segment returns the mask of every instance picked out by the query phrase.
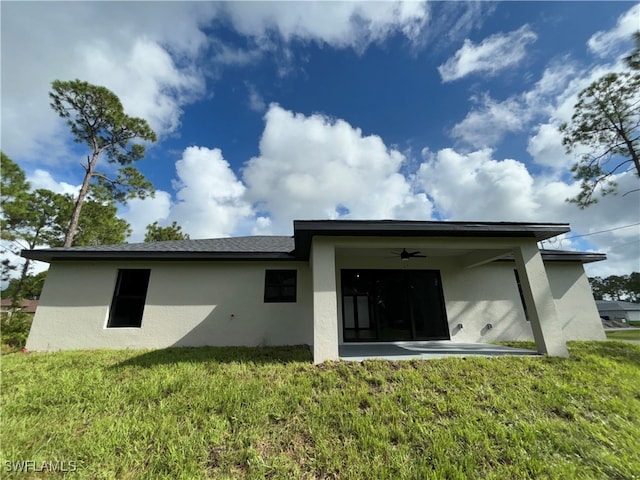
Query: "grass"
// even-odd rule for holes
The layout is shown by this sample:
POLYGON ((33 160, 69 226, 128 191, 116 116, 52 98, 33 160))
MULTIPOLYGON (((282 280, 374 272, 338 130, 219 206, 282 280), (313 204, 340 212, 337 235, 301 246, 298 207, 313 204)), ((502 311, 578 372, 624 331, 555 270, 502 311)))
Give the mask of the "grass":
POLYGON ((617 342, 571 342, 569 359, 542 357, 454 358, 427 361, 312 364, 307 348, 202 348, 153 351, 106 351, 35 354, 14 353, 2 356, 2 447, 0 462, 4 478, 63 478, 63 472, 9 472, 5 462, 20 461, 75 463, 77 470, 66 477, 88 479, 203 479, 321 478, 468 479, 629 479, 640 478, 640 345, 617 342))
POLYGON ((633 329, 632 330, 622 331, 615 331, 609 332, 605 331, 608 339, 621 340, 640 340, 640 329, 637 330, 633 329))

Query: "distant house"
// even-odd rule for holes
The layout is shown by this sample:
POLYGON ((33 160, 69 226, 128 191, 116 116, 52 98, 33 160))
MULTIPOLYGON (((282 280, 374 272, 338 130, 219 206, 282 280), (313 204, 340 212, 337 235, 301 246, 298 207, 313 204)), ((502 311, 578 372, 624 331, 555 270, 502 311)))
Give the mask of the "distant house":
MULTIPOLYGON (((22 307, 21 311, 25 313, 35 314, 38 304, 38 300, 26 299, 22 301, 22 307)), ((10 313, 12 304, 14 299, 8 298, 0 300, 0 311, 10 313)))
POLYGON ((414 342, 434 340, 457 342, 489 342, 513 340, 535 340, 539 352, 551 355, 567 355, 565 340, 606 339, 582 264, 607 259, 603 254, 538 249, 538 242, 570 231, 568 224, 484 222, 368 221, 294 221, 294 236, 260 236, 64 248, 22 251, 24 257, 51 263, 26 347, 31 350, 114 348, 163 348, 171 346, 311 345, 315 363, 340 359, 338 346, 358 342, 414 342))
POLYGON ((596 304, 600 317, 606 320, 623 320, 627 322, 633 321, 640 322, 640 304, 623 301, 615 301, 597 300, 596 304))

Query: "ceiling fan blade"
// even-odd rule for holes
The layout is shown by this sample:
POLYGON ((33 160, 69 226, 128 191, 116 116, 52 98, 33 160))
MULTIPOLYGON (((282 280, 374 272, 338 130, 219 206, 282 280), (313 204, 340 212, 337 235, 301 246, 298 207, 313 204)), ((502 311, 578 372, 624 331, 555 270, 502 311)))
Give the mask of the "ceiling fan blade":
POLYGON ((426 258, 426 255, 422 255, 420 251, 408 252, 405 247, 401 252, 397 252, 393 251, 391 252, 395 255, 397 255, 403 260, 407 260, 411 258, 426 258))

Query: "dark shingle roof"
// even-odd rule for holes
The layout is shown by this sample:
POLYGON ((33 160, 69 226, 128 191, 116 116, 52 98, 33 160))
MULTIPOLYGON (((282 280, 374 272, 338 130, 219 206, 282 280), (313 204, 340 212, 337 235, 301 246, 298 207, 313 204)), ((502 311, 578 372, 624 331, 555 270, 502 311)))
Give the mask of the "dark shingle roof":
MULTIPOLYGON (((424 221, 294 221, 295 236, 254 236, 142 243, 33 250, 24 250, 21 255, 27 258, 44 261, 80 259, 93 260, 124 259, 173 260, 308 260, 312 238, 318 236, 426 237, 430 236, 531 238, 539 241, 569 231, 568 224, 549 224, 498 222, 446 222, 424 221)), ((544 261, 580 261, 585 263, 607 259, 605 254, 549 250, 542 250, 544 261)), ((503 260, 510 260, 507 255, 503 260)))
POLYGON ((118 244, 114 245, 85 246, 66 248, 51 248, 50 251, 88 251, 95 252, 108 251, 131 252, 256 252, 271 252, 288 253, 293 250, 294 242, 292 237, 282 236, 248 236, 244 237, 235 237, 208 239, 165 241, 158 242, 118 244))
POLYGON ((616 301, 596 300, 596 304, 599 311, 640 311, 640 304, 624 301, 616 301))
POLYGON ((157 242, 74 247, 68 248, 55 248, 36 250, 24 250, 21 255, 35 260, 48 261, 54 259, 105 259, 128 258, 163 259, 215 259, 293 259, 294 241, 292 237, 284 236, 248 236, 211 239, 167 241, 157 242))

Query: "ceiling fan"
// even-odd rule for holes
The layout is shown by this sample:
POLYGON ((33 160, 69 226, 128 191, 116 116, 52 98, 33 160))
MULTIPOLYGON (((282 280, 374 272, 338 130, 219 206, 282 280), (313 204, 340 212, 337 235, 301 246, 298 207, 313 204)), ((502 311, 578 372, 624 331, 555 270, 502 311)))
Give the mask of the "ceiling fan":
POLYGON ((407 261, 411 258, 426 258, 426 255, 421 254, 421 252, 419 251, 410 252, 405 249, 407 248, 405 248, 400 252, 394 252, 394 254, 399 256, 402 261, 407 261))

